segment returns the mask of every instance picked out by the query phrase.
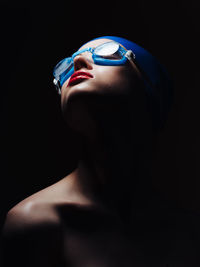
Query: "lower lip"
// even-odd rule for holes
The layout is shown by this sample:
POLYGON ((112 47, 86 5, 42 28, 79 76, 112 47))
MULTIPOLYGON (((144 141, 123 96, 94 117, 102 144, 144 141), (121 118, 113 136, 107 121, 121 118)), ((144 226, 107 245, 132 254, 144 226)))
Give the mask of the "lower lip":
POLYGON ((89 79, 90 79, 92 78, 86 75, 78 75, 80 76, 76 76, 72 78, 71 77, 67 86, 69 86, 77 84, 84 80, 89 79))

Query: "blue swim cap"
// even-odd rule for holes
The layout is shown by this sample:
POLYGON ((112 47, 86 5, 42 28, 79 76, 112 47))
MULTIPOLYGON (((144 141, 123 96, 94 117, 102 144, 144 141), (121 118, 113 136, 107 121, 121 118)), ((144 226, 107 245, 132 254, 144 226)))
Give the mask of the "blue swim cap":
POLYGON ((121 44, 128 50, 132 50, 136 57, 135 60, 138 67, 145 81, 145 89, 151 103, 151 107, 153 114, 153 125, 154 129, 161 129, 164 125, 168 115, 170 108, 171 110, 173 95, 173 86, 172 81, 169 75, 163 65, 153 56, 147 51, 143 48, 135 43, 124 38, 113 36, 101 36, 90 41, 104 38, 113 40, 121 44))

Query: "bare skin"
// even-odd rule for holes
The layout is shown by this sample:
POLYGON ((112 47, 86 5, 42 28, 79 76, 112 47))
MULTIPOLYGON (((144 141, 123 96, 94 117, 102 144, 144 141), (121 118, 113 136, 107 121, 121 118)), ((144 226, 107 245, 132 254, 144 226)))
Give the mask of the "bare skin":
MULTIPOLYGON (((141 76, 133 61, 123 66, 100 66, 93 63, 90 53, 85 53, 74 58, 74 65, 75 71, 80 70, 90 72, 94 78, 86 80, 72 86, 68 86, 68 79, 62 87, 61 104, 64 118, 70 130, 75 133, 73 142, 78 158, 77 168, 71 173, 55 184, 46 188, 27 198, 11 209, 8 213, 4 228, 4 234, 9 251, 14 251, 14 261, 6 259, 7 266, 11 266, 15 262, 21 266, 70 267, 89 267, 156 266, 166 266, 176 254, 171 238, 173 236, 175 225, 169 230, 165 218, 161 221, 155 219, 157 215, 145 215, 150 201, 147 191, 148 186, 144 183, 142 188, 139 182, 145 176, 144 181, 148 181, 148 173, 142 164, 140 166, 138 159, 145 161, 144 155, 148 155, 148 149, 144 150, 151 141, 151 124, 145 106, 145 93, 141 89, 141 76), (136 211, 143 211, 137 215, 136 211)), ((103 39, 87 43, 84 47, 94 47, 109 40, 103 39)), ((174 266, 190 266, 180 260, 174 266)))

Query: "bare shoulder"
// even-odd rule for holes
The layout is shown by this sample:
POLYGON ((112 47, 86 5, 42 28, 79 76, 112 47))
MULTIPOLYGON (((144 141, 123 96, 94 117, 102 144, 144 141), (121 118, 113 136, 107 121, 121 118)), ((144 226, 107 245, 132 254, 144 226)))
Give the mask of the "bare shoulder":
POLYGON ((2 233, 3 239, 3 245, 5 266, 11 266, 15 265, 26 266, 63 266, 62 244, 63 234, 61 224, 61 219, 55 207, 60 203, 64 203, 64 196, 62 192, 62 182, 60 181, 40 191, 39 191, 20 202, 10 210, 7 214, 2 233))
POLYGON ((28 200, 24 202, 24 203, 12 208, 7 214, 3 230, 3 234, 6 235, 10 235, 19 233, 23 233, 24 234, 29 231, 33 231, 36 229, 40 230, 39 229, 48 225, 52 227, 55 227, 59 225, 59 219, 56 215, 51 206, 46 204, 40 204, 39 202, 35 202, 30 200, 28 200))
POLYGON ((5 222, 3 230, 3 234, 11 234, 22 231, 24 232, 42 228, 47 226, 51 227, 58 228, 60 224, 60 219, 55 207, 60 203, 63 203, 67 201, 64 195, 64 191, 62 179, 60 181, 44 189, 37 192, 23 200, 16 205, 8 211, 5 222))

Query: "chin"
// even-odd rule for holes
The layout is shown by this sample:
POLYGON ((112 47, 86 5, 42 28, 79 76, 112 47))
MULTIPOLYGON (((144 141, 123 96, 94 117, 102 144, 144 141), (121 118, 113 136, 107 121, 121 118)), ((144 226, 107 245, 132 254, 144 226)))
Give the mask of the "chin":
POLYGON ((68 92, 63 94, 62 97, 61 102, 61 106, 64 119, 69 127, 74 130, 78 132, 84 132, 90 128, 91 128, 91 115, 89 111, 89 107, 91 102, 91 90, 89 90, 89 88, 82 84, 84 83, 75 85, 71 88, 70 88, 68 92))

